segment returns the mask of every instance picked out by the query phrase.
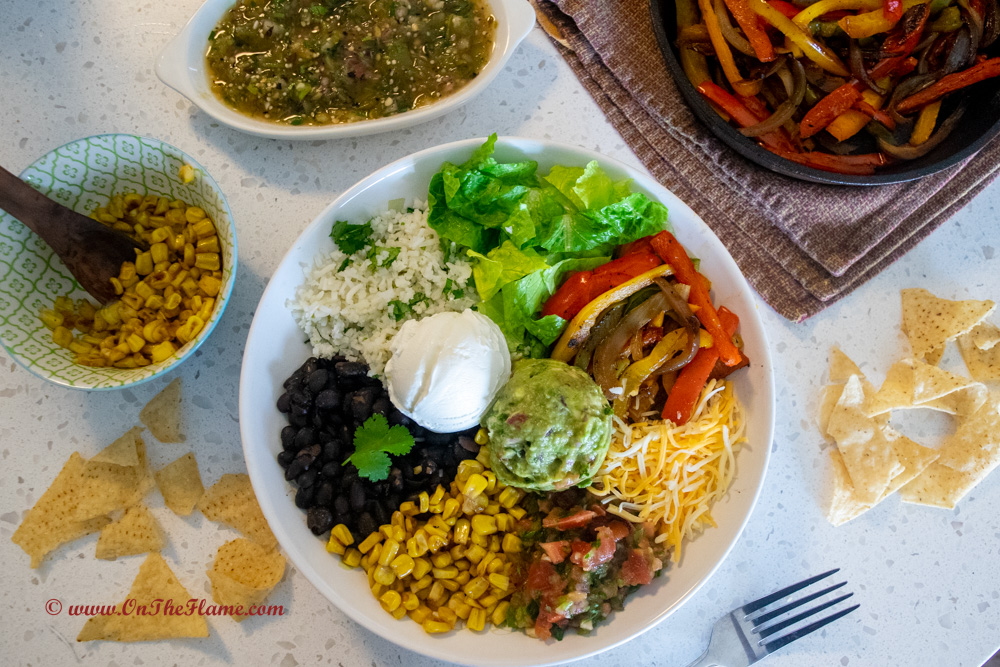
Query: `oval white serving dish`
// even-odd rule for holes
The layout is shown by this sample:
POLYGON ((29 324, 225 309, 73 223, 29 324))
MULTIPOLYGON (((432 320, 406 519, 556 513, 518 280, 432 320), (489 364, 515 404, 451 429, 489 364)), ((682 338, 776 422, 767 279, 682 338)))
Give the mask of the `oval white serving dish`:
MULTIPOLYGON (((304 230, 281 261, 260 300, 246 344, 240 382, 240 427, 247 467, 260 505, 285 553, 315 587, 349 617, 385 639, 425 655, 458 663, 490 666, 545 665, 578 659, 612 648, 653 627, 688 600, 709 579, 738 540, 763 485, 773 437, 775 401, 771 362, 764 329, 752 290, 722 243, 692 210, 649 176, 614 160, 575 146, 522 138, 500 138, 496 145, 497 160, 533 159, 539 162, 539 173, 545 173, 555 164, 582 166, 594 159, 615 179, 630 178, 634 189, 666 204, 677 237, 695 257, 713 282, 714 299, 741 316, 741 333, 752 366, 733 377, 737 393, 746 408, 748 441, 738 453, 736 477, 726 497, 711 509, 717 524, 686 545, 681 563, 628 599, 624 608, 586 637, 568 633, 562 642, 543 642, 518 632, 495 630, 479 633, 464 630, 431 636, 410 619, 394 620, 368 591, 363 571, 347 569, 306 526, 305 513, 294 505, 295 488, 286 481, 275 456, 282 450, 279 434, 288 421, 275 407, 284 380, 310 356, 312 351, 286 305, 317 255, 334 249, 329 233, 334 220, 364 220, 383 210, 392 199, 426 200, 428 182, 444 161, 461 164, 483 140, 472 139, 430 148, 397 161, 371 174, 336 199, 304 230)), ((667 645, 661 660, 673 662, 667 645)))
POLYGON ((358 136, 401 129, 436 118, 463 105, 486 88, 502 69, 518 46, 535 24, 534 10, 526 0, 488 0, 497 22, 493 53, 479 76, 457 92, 427 106, 383 118, 319 126, 292 126, 256 119, 229 107, 212 92, 206 69, 205 55, 209 35, 229 8, 235 4, 235 0, 207 0, 180 32, 161 52, 157 58, 155 70, 161 81, 187 98, 205 113, 222 123, 241 131, 268 138, 292 140, 319 140, 358 136))

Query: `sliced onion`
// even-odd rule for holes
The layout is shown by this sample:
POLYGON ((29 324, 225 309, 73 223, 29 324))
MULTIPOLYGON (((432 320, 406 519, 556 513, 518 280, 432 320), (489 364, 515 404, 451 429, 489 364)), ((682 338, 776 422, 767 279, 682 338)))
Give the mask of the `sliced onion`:
POLYGON ((626 316, 597 348, 595 353, 593 374, 596 381, 602 388, 609 399, 616 398, 609 390, 619 385, 615 367, 627 349, 632 337, 638 330, 667 308, 667 300, 662 292, 658 292, 629 312, 626 316))
MULTIPOLYGON (((922 44, 926 43, 926 47, 919 51, 920 54, 916 71, 919 74, 926 74, 929 70, 929 62, 930 56, 934 54, 937 40, 941 33, 931 32, 922 44)), ((916 49, 914 53, 919 52, 916 49)))
POLYGON ((949 74, 957 71, 973 61, 976 53, 972 46, 971 29, 964 27, 953 34, 952 44, 942 69, 944 74, 949 74))
POLYGON ((897 104, 903 99, 925 88, 941 78, 942 74, 938 73, 929 73, 925 74, 920 74, 908 77, 897 84, 886 107, 894 120, 900 124, 904 124, 909 121, 896 111, 897 104))
POLYGON ((585 371, 588 370, 596 347, 607 338, 620 322, 623 316, 626 304, 623 300, 606 309, 575 356, 574 365, 585 371))
POLYGON ((869 88, 880 95, 884 95, 888 92, 876 83, 870 76, 864 64, 863 53, 856 39, 849 39, 849 62, 852 74, 869 88))
POLYGON ((657 370, 657 374, 675 371, 687 365, 693 359, 699 348, 700 336, 700 322, 690 309, 687 303, 678 293, 672 284, 661 278, 655 278, 654 282, 658 285, 671 308, 677 315, 676 319, 681 326, 685 327, 687 334, 687 344, 683 353, 662 365, 657 370))
POLYGON ((640 361, 643 357, 643 328, 640 328, 631 338, 629 346, 629 352, 633 361, 640 361))
POLYGON ((801 104, 805 94, 806 84, 805 72, 801 64, 794 58, 789 58, 793 79, 793 88, 792 95, 779 106, 769 118, 755 125, 740 129, 743 135, 749 137, 757 137, 778 130, 788 120, 792 118, 801 104))
POLYGON ((845 78, 829 74, 814 64, 810 63, 805 66, 805 73, 808 82, 825 93, 829 93, 847 82, 845 78))
POLYGON ((912 160, 924 156, 935 148, 948 137, 957 125, 965 110, 965 106, 960 106, 945 120, 934 134, 926 141, 918 146, 903 145, 897 146, 881 138, 878 139, 878 145, 882 151, 896 158, 904 160, 912 160))
POLYGON ((737 32, 733 26, 723 0, 715 0, 714 6, 720 29, 724 37, 729 44, 738 51, 748 56, 757 57, 755 52, 747 39, 737 32))
POLYGON ((1000 34, 1000 5, 997 0, 985 0, 984 13, 984 25, 983 34, 981 39, 980 48, 986 48, 992 45, 1000 34))
POLYGON ((958 4, 967 18, 967 24, 969 28, 973 53, 978 51, 984 32, 984 19, 980 12, 966 0, 958 0, 958 4))

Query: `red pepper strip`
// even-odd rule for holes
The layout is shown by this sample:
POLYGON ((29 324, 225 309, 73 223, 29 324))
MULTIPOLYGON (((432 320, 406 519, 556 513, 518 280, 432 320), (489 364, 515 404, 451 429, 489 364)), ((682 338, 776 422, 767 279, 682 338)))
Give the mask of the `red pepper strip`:
POLYGON ((656 235, 652 242, 653 248, 662 259, 673 267, 677 279, 682 283, 691 286, 688 302, 698 307, 696 314, 704 327, 713 337, 713 348, 718 348, 720 358, 728 365, 735 365, 741 361, 741 353, 731 339, 732 334, 726 334, 715 308, 711 301, 709 293, 683 247, 670 232, 664 231, 656 235))
MULTIPOLYGON (((723 108, 741 127, 747 127, 758 124, 763 119, 756 115, 739 99, 713 82, 705 81, 697 86, 698 91, 707 99, 723 108)), ((794 149, 789 140, 775 131, 758 137, 758 140, 771 150, 778 150, 793 151, 794 149)), ((754 98, 742 98, 748 100, 754 98)))
POLYGON ((888 114, 884 111, 873 107, 865 99, 860 99, 855 103, 853 108, 869 116, 883 125, 890 130, 894 130, 896 126, 895 120, 888 114))
POLYGON ((661 265, 663 261, 653 251, 627 255, 594 269, 590 284, 589 296, 591 301, 606 292, 637 276, 661 265))
POLYGON ((1000 76, 1000 57, 995 57, 974 65, 963 71, 947 75, 924 89, 902 100, 897 107, 899 113, 904 114, 914 111, 938 100, 947 95, 960 89, 987 79, 1000 76))
POLYGON ((852 108, 861 97, 860 92, 852 84, 848 83, 837 88, 822 99, 806 113, 800 124, 800 135, 803 139, 815 135, 835 120, 838 116, 852 108))
POLYGON ((875 153, 859 155, 837 155, 815 152, 796 153, 792 152, 775 152, 785 158, 818 169, 838 173, 854 175, 869 175, 874 174, 877 167, 887 164, 889 160, 881 153, 875 153))
POLYGON ((877 80, 889 76, 904 76, 912 72, 917 67, 918 63, 917 59, 912 57, 895 56, 883 59, 879 62, 870 70, 869 75, 870 79, 877 80))
MULTIPOLYGON (((662 418, 671 421, 680 427, 690 419, 702 390, 719 358, 720 346, 715 344, 711 347, 699 349, 692 361, 682 368, 667 397, 662 414, 662 418)), ((725 332, 724 337, 729 341, 739 325, 739 318, 726 308, 721 306, 717 314, 725 332)))
POLYGON ((764 28, 759 24, 757 15, 750 7, 747 0, 725 0, 726 5, 745 35, 758 59, 763 62, 773 62, 776 56, 773 46, 764 28))
POLYGON ((631 254, 645 251, 646 252, 653 252, 650 243, 653 236, 647 236, 619 247, 618 252, 620 258, 631 254))
POLYGON ((903 14, 903 4, 902 0, 885 0, 883 8, 883 13, 886 18, 892 21, 897 21, 901 19, 903 14))
POLYGON ((769 5, 783 14, 788 18, 793 19, 801 12, 801 8, 783 0, 766 0, 769 5))
POLYGON ((908 13, 905 20, 895 27, 884 40, 881 50, 882 55, 903 57, 910 55, 920 42, 930 15, 929 3, 919 5, 917 12, 908 13))
POLYGON ((590 283, 592 276, 592 271, 583 271, 571 275, 563 284, 545 303, 542 310, 542 316, 557 315, 564 319, 569 320, 589 303, 591 288, 590 283))

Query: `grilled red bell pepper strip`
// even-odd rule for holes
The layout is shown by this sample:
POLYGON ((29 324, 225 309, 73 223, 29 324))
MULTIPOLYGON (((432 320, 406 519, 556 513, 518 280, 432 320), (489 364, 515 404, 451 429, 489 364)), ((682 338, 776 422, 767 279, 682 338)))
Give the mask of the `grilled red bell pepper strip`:
POLYGON ((876 108, 863 99, 859 99, 855 103, 853 108, 869 116, 883 125, 890 130, 896 129, 896 122, 889 114, 882 110, 876 108))
POLYGON ((653 252, 650 243, 653 237, 650 235, 619 247, 618 252, 620 257, 640 252, 653 252))
POLYGON ((545 303, 542 310, 542 316, 557 315, 567 320, 571 319, 590 302, 605 292, 647 271, 663 264, 662 260, 650 250, 629 254, 600 266, 590 271, 584 271, 573 274, 563 284, 545 303))
POLYGON ((883 166, 889 162, 883 153, 874 153, 858 155, 838 155, 823 153, 815 151, 801 153, 775 151, 782 157, 815 168, 836 173, 855 175, 869 175, 874 174, 877 167, 883 166))
POLYGON ((811 137, 821 131, 843 113, 853 107, 857 101, 861 99, 861 94, 853 84, 847 83, 835 89, 822 99, 806 113, 800 124, 800 137, 805 138, 811 137))
POLYGON ((560 287, 545 303, 542 310, 542 316, 557 315, 566 320, 570 319, 590 302, 592 271, 581 271, 570 276, 560 287))
MULTIPOLYGON (((756 98, 738 98, 716 84, 707 80, 697 86, 698 91, 708 100, 716 104, 732 117, 740 127, 749 127, 757 124, 766 118, 768 114, 761 117, 756 114, 745 103, 756 98)), ((794 147, 787 137, 776 131, 762 135, 756 138, 771 150, 779 149, 789 151, 794 151, 794 147)))
POLYGON ((653 248, 664 261, 672 266, 677 279, 682 283, 690 286, 689 302, 698 307, 696 315, 704 327, 713 337, 713 348, 718 349, 720 358, 728 365, 735 365, 741 361, 741 353, 731 339, 732 334, 726 334, 717 312, 711 301, 709 293, 684 248, 670 232, 664 231, 656 235, 652 242, 653 248))
POLYGON ((929 3, 915 6, 906 12, 905 19, 890 32, 882 43, 881 52, 884 56, 909 56, 921 41, 930 15, 929 3))
POLYGON ((884 16, 888 19, 893 21, 897 21, 902 18, 903 12, 903 4, 902 0, 885 0, 883 7, 884 16))
POLYGON ((767 0, 768 4, 789 18, 792 19, 800 13, 801 9, 793 4, 785 1, 786 0, 767 0))
POLYGON ((951 93, 963 88, 987 79, 1000 76, 1000 57, 985 60, 963 71, 946 75, 926 88, 904 99, 898 104, 897 109, 901 114, 909 113, 938 100, 951 93))
POLYGON ((766 62, 771 62, 777 57, 769 37, 758 21, 758 15, 752 11, 747 0, 725 0, 726 5, 745 35, 759 61, 766 62))
MULTIPOLYGON (((712 347, 699 349, 692 361, 682 368, 667 397, 662 413, 662 418, 673 422, 679 426, 685 424, 690 418, 703 388, 719 359, 720 346, 714 343, 712 347)), ((718 312, 718 317, 725 332, 724 337, 729 341, 739 325, 739 318, 725 307, 721 307, 718 312)))

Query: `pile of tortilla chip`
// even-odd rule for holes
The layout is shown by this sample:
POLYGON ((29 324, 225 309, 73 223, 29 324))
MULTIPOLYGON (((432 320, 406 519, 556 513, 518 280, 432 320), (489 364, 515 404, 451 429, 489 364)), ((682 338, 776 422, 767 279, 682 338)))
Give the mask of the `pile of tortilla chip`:
MULTIPOLYGON (((277 543, 264 518, 246 475, 225 475, 206 493, 193 452, 185 454, 151 475, 141 427, 134 427, 89 460, 74 452, 49 487, 26 516, 11 538, 31 557, 31 568, 39 567, 47 555, 61 545, 100 530, 95 556, 109 561, 126 556, 148 553, 126 599, 152 606, 156 600, 172 600, 182 604, 191 597, 159 553, 166 546, 165 534, 143 500, 155 484, 169 509, 181 516, 189 516, 197 506, 208 519, 230 525, 254 541, 239 539, 222 546, 209 574, 216 603, 233 606, 259 604, 282 578, 286 561, 277 551, 277 543)), ((140 614, 97 616, 90 618, 78 636, 78 641, 107 640, 130 642, 182 637, 208 637, 208 626, 201 615, 181 616, 155 613, 145 616, 140 614)), ((179 380, 173 381, 142 410, 140 418, 160 442, 180 442, 185 439, 181 429, 179 380)), ((246 616, 233 616, 239 622, 246 616)))
POLYGON ((913 351, 913 357, 899 361, 890 368, 881 387, 876 390, 854 363, 838 347, 831 350, 829 381, 820 407, 820 430, 838 445, 831 451, 834 473, 834 491, 827 518, 835 526, 852 520, 897 491, 904 502, 950 509, 1000 464, 1000 399, 983 382, 1000 379, 1000 329, 984 320, 996 309, 992 301, 948 301, 919 288, 902 291, 903 327, 913 351), (894 410, 931 409, 954 416, 957 430, 937 448, 922 446, 893 429, 888 422, 894 410), (948 341, 956 340, 972 378, 952 373, 938 367, 948 341))

